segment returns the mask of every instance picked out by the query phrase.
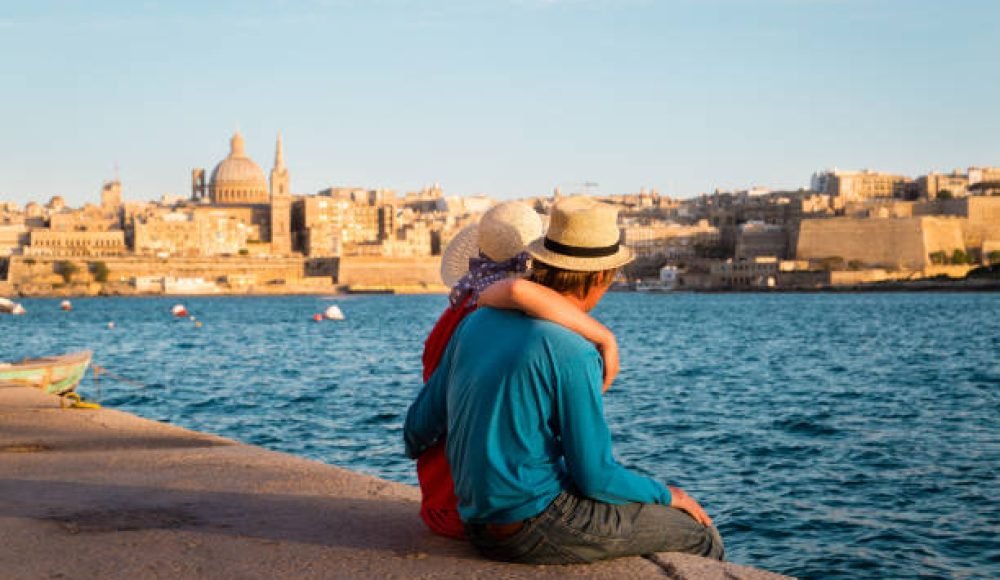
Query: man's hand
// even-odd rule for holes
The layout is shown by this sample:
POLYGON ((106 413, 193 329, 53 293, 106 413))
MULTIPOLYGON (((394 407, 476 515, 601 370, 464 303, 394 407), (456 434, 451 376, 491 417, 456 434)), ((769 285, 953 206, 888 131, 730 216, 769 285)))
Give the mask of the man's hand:
POLYGON ((698 522, 706 526, 713 526, 712 520, 698 503, 682 489, 674 486, 668 486, 672 497, 670 507, 679 509, 685 512, 698 522))
POLYGON ((606 392, 610 387, 617 375, 620 369, 620 365, 618 347, 615 336, 612 333, 608 332, 606 337, 604 337, 595 345, 602 357, 604 364, 604 380, 602 392, 606 392))

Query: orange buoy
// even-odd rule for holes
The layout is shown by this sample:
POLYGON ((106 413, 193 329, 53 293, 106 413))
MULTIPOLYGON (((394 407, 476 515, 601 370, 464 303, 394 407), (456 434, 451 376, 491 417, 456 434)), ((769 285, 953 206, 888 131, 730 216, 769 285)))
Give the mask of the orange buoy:
POLYGON ((182 304, 177 304, 172 307, 171 312, 175 317, 186 318, 190 315, 187 310, 182 304))
POLYGON ((317 313, 312 316, 313 321, 317 322, 321 322, 323 319, 323 315, 318 313, 317 313))

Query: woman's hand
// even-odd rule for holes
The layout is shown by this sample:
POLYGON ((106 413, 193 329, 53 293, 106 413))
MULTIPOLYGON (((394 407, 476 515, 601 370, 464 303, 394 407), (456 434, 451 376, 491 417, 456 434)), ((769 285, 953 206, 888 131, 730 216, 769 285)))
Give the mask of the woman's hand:
POLYGON ((604 364, 604 380, 602 392, 606 392, 610 387, 620 370, 620 364, 618 346, 615 336, 609 331, 606 336, 596 343, 597 348, 602 357, 604 364))

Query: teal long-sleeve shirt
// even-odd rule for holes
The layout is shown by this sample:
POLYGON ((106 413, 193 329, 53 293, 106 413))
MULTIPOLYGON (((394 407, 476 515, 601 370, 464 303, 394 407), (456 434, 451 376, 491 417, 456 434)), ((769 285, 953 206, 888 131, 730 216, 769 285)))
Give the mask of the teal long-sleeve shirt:
POLYGON ((670 505, 671 495, 666 485, 623 468, 613 457, 610 434, 604 415, 602 395, 602 362, 594 346, 578 335, 556 324, 535 319, 514 311, 481 308, 467 317, 454 335, 438 367, 407 412, 403 435, 408 456, 415 457, 447 433, 446 451, 452 471, 460 516, 468 523, 508 523, 532 517, 543 511, 560 492, 571 490, 593 499, 616 504, 635 502, 670 505))

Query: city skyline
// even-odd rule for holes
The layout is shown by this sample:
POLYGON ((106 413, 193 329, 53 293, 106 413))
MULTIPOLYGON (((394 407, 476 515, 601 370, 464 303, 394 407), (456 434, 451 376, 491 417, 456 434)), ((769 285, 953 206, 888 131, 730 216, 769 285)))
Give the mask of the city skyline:
POLYGON ((528 0, 418 3, 390 0, 367 3, 346 0, 325 2, 167 3, 76 5, 67 1, 0 7, 0 51, 0 71, 4 134, 0 141, 0 199, 24 204, 60 195, 73 207, 97 199, 102 183, 120 174, 127 199, 149 200, 166 193, 187 195, 192 167, 210 167, 225 156, 229 136, 238 128, 246 138, 249 156, 267 166, 277 133, 284 137, 293 193, 311 194, 334 185, 414 191, 439 181, 448 195, 487 195, 501 199, 547 195, 557 186, 568 192, 594 181, 593 193, 610 194, 653 188, 668 196, 689 197, 716 189, 808 187, 811 172, 834 166, 914 175, 976 165, 996 165, 1000 157, 1000 121, 992 105, 1000 100, 1000 79, 988 74, 998 54, 988 34, 1000 11, 996 3, 969 1, 959 11, 930 1, 791 0, 690 2, 528 0))

